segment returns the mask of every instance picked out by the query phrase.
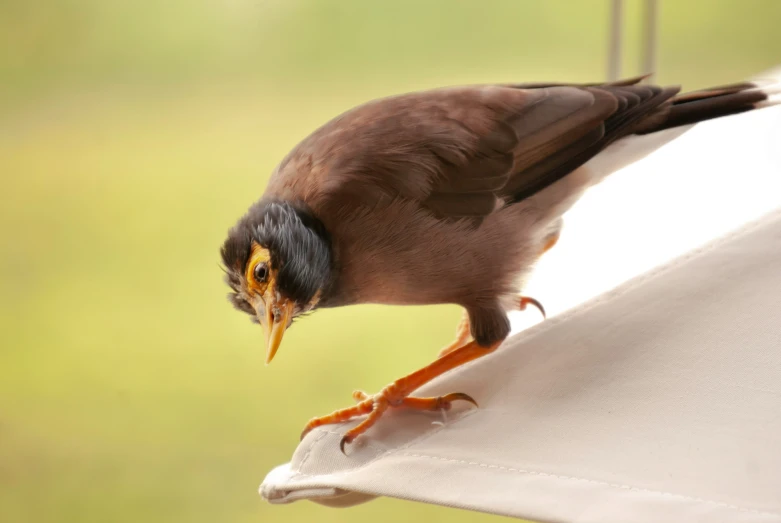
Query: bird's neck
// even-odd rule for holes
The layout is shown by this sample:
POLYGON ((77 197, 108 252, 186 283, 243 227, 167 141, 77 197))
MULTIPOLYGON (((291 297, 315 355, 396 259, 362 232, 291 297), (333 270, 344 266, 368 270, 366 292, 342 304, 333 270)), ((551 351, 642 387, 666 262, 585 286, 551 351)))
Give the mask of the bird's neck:
POLYGON ((283 201, 261 202, 257 229, 259 244, 268 246, 273 259, 279 260, 281 264, 277 276, 280 290, 299 303, 307 303, 318 302, 327 297, 331 289, 334 276, 334 263, 330 235, 321 221, 306 207, 283 201))

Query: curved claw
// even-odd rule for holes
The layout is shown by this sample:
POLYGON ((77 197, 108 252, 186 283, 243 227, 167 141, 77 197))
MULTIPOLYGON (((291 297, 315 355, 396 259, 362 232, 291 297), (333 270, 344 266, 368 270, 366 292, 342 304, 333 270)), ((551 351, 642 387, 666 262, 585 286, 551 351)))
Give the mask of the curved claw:
POLYGON ((533 298, 524 296, 520 298, 519 303, 519 310, 524 311, 527 305, 531 305, 538 309, 542 315, 545 320, 546 318, 546 313, 544 308, 542 304, 537 300, 533 298))
POLYGON ((463 400, 472 403, 475 407, 479 407, 478 403, 470 396, 464 393, 450 393, 440 398, 441 401, 449 403, 455 400, 463 400))
POLYGON ((344 436, 340 441, 339 447, 340 447, 341 452, 346 456, 345 447, 346 444, 351 442, 352 440, 353 439, 348 436, 344 436))

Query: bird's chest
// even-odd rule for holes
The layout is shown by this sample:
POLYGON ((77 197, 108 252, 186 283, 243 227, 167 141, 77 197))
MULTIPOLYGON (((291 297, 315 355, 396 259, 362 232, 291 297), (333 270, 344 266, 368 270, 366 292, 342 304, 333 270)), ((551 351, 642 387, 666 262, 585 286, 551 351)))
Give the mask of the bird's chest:
POLYGON ((381 256, 373 256, 368 253, 355 253, 354 256, 347 255, 341 265, 334 292, 334 299, 343 304, 373 303, 395 305, 415 305, 453 302, 453 297, 445 278, 441 278, 414 263, 410 263, 399 255, 394 257, 394 266, 390 266, 381 256))
POLYGON ((507 292, 516 278, 519 267, 514 262, 516 249, 512 238, 502 235, 495 224, 487 230, 475 229, 462 224, 448 222, 417 215, 414 220, 388 219, 369 222, 364 221, 354 227, 344 227, 334 243, 337 265, 337 275, 333 291, 329 301, 336 304, 378 303, 400 305, 416 305, 446 303, 468 304, 476 299, 507 292))

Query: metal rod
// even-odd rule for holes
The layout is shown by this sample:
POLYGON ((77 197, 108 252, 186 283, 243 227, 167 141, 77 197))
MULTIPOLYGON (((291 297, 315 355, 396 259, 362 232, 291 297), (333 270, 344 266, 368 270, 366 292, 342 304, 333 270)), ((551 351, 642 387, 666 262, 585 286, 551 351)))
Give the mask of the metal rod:
POLYGON ((608 53, 608 62, 607 75, 608 81, 615 81, 620 78, 621 70, 622 30, 623 6, 623 0, 612 0, 611 5, 610 35, 608 53))
POLYGON ((643 25, 643 50, 642 69, 641 73, 646 74, 656 74, 657 29, 658 23, 658 0, 646 0, 643 25))

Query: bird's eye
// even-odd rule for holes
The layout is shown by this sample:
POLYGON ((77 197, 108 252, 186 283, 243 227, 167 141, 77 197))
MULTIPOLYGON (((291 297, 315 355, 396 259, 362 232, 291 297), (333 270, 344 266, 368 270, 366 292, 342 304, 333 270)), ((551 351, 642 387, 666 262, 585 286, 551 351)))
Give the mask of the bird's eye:
POLYGON ((254 277, 257 283, 266 283, 268 276, 268 267, 265 261, 257 264, 254 268, 254 277))

